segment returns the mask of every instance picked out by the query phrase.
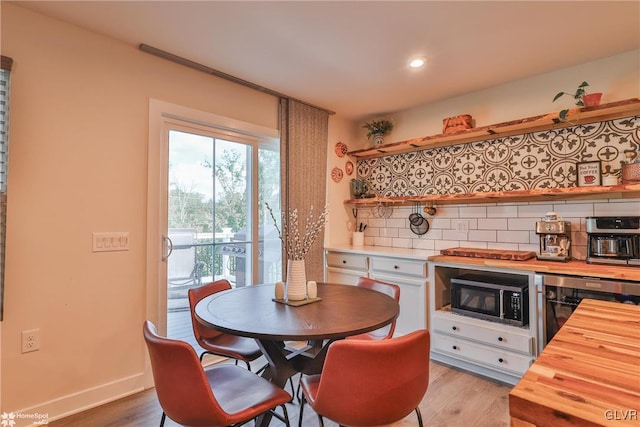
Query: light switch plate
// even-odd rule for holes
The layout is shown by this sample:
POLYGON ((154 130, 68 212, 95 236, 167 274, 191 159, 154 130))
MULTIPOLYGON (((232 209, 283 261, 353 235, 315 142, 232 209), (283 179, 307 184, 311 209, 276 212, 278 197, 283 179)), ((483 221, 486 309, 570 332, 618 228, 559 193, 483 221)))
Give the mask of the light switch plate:
POLYGON ((129 232, 93 232, 93 244, 92 248, 93 252, 118 251, 125 251, 129 250, 129 232))

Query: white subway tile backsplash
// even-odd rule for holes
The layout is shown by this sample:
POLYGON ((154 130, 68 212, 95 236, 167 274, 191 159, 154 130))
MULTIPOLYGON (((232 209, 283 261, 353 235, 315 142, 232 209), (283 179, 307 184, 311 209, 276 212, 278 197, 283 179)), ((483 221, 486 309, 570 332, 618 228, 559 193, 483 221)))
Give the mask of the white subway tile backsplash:
MULTIPOLYGON (((365 234, 365 244, 377 246, 424 249, 437 251, 458 246, 467 247, 512 250, 539 251, 539 237, 535 232, 535 223, 549 211, 555 211, 565 220, 571 222, 572 256, 578 259, 585 259, 587 240, 585 224, 585 216, 607 216, 640 215, 640 199, 616 200, 565 201, 538 203, 524 203, 475 206, 471 205, 449 205, 437 208, 436 216, 425 216, 430 225, 430 230, 424 235, 418 236, 410 231, 408 215, 416 210, 412 207, 395 208, 392 217, 387 219, 363 216, 362 222, 369 224, 365 234), (457 231, 460 222, 466 223, 468 231, 457 231)), ((361 217, 359 213, 358 223, 361 217)))
POLYGON ((529 231, 518 231, 510 230, 508 231, 497 231, 497 241, 500 242, 512 243, 529 244, 529 231))
POLYGON ((632 200, 623 202, 619 201, 610 201, 594 203, 594 216, 636 216, 640 215, 640 201, 632 200))
POLYGON ((507 218, 479 218, 478 221, 478 230, 508 230, 507 224, 508 226, 507 218))
POLYGON ((513 205, 498 205, 496 206, 491 206, 487 207, 487 218, 510 218, 518 216, 518 207, 513 205))
POLYGON ((571 217, 574 218, 578 218, 590 216, 593 216, 593 204, 589 203, 579 204, 572 203, 568 204, 553 204, 553 210, 560 215, 560 217, 566 220, 571 217))
POLYGON ((386 237, 393 238, 398 237, 399 233, 399 229, 400 230, 404 229, 404 227, 400 228, 396 227, 388 227, 380 229, 379 236, 382 237, 386 237))
POLYGON ((436 218, 434 217, 430 222, 431 229, 451 229, 452 227, 452 220, 448 218, 436 218))
POLYGON ((452 230, 442 230, 442 233, 443 239, 448 240, 464 240, 464 241, 468 240, 468 234, 467 232, 452 230))
POLYGON ((446 205, 448 206, 437 206, 437 211, 436 215, 439 219, 442 218, 460 218, 459 209, 457 206, 446 205))
POLYGON ((546 213, 553 210, 553 205, 549 204, 537 204, 533 203, 526 206, 518 206, 518 217, 523 218, 536 218, 538 219, 544 217, 546 213))
POLYGON ((374 239, 374 245, 376 246, 380 246, 393 247, 392 244, 392 238, 382 237, 377 237, 375 238, 374 239))
POLYGON ((465 207, 460 207, 459 211, 460 213, 460 218, 483 218, 487 216, 487 206, 467 206, 465 207))
POLYGON ((508 230, 535 230, 535 221, 530 218, 508 218, 508 230))
POLYGON ((495 242, 497 241, 497 230, 470 230, 469 233, 468 240, 472 241, 495 242))

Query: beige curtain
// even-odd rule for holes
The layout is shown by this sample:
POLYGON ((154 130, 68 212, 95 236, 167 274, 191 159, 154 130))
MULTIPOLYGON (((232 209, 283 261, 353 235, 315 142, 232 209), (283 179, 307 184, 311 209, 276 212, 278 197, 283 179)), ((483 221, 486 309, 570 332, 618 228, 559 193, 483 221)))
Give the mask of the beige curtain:
MULTIPOLYGON (((314 220, 318 217, 326 203, 326 169, 328 130, 328 112, 290 99, 282 98, 280 102, 281 162, 282 211, 287 213, 289 209, 298 209, 301 227, 303 227, 310 208, 314 206, 314 220)), ((306 257, 306 268, 307 280, 323 281, 323 254, 324 228, 306 257)), ((283 253, 283 273, 286 278, 286 260, 283 253)))

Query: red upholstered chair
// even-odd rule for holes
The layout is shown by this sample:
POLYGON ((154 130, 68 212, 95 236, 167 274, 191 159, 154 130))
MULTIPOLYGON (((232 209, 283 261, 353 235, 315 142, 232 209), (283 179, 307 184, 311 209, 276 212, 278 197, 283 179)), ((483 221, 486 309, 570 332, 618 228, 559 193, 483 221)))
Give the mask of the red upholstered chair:
POLYGON ((317 412, 322 427, 324 416, 341 425, 356 426, 374 426, 388 424, 401 420, 413 411, 417 414, 419 426, 423 426, 419 405, 427 390, 429 382, 429 366, 430 336, 428 330, 422 329, 400 337, 376 341, 356 340, 343 340, 334 342, 329 347, 321 374, 302 376, 301 383, 303 398, 301 402, 299 425, 301 426, 305 401, 317 412))
POLYGON ((185 426, 235 426, 240 425, 266 412, 270 412, 289 426, 288 415, 284 404, 290 400, 290 395, 285 391, 246 369, 233 365, 223 364, 204 370, 193 347, 185 342, 158 336, 155 326, 149 320, 143 324, 143 334, 148 348, 157 396, 163 411, 160 426, 162 427, 167 416, 174 421, 185 426), (283 416, 273 411, 279 406, 283 407, 283 416))
POLYGON ((231 285, 225 278, 196 288, 189 289, 188 296, 191 313, 192 326, 196 340, 201 347, 205 350, 200 356, 201 361, 205 354, 212 354, 231 358, 236 360, 236 365, 239 359, 245 362, 249 370, 251 371, 250 362, 260 357, 262 353, 254 339, 245 337, 236 336, 220 332, 204 326, 198 322, 195 316, 195 306, 202 299, 215 293, 231 289, 231 285))
MULTIPOLYGON (((357 286, 381 292, 393 298, 397 302, 399 302, 400 296, 400 289, 398 285, 373 279, 365 277, 360 277, 356 285, 357 286)), ((395 319, 392 323, 374 331, 349 337, 346 339, 357 339, 374 340, 387 339, 392 337, 395 330, 396 321, 395 319)))
MULTIPOLYGON (((246 362, 248 370, 251 370, 250 362, 255 360, 260 357, 262 353, 254 339, 223 333, 204 326, 198 322, 195 316, 195 306, 202 299, 215 293, 231 289, 231 284, 226 279, 222 279, 196 288, 189 289, 188 294, 192 324, 195 338, 198 343, 204 350, 199 357, 201 361, 206 354, 212 354, 231 358, 236 360, 236 366, 239 360, 246 362)), ((268 365, 264 365, 258 370, 258 374, 268 367, 268 365)), ((293 392, 293 383, 290 378, 290 384, 293 392)))

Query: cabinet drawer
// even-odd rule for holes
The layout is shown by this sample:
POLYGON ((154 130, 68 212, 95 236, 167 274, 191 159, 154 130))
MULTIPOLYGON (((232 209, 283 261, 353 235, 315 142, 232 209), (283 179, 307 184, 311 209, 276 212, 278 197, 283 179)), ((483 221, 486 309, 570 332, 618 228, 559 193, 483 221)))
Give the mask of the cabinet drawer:
POLYGON ((462 316, 449 313, 437 314, 433 316, 433 328, 438 331, 450 335, 481 342, 492 347, 501 348, 512 351, 517 351, 529 355, 533 355, 533 339, 530 335, 528 330, 521 331, 514 329, 510 331, 502 325, 484 321, 472 319, 467 319, 462 316))
POLYGON ((499 370, 513 372, 522 375, 528 370, 533 361, 532 357, 513 353, 496 348, 493 348, 454 337, 437 333, 432 334, 432 345, 435 350, 459 358, 464 359, 499 370))
POLYGON ((371 265, 371 269, 374 271, 378 271, 396 274, 408 275, 422 277, 427 277, 427 261, 411 261, 403 259, 390 258, 370 257, 371 265))
POLYGON ((367 264, 367 256, 359 254, 353 254, 337 252, 328 252, 326 255, 326 261, 328 266, 335 267, 350 269, 362 270, 366 271, 368 267, 367 264))

